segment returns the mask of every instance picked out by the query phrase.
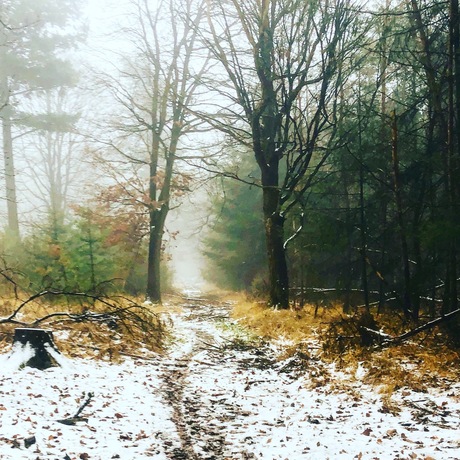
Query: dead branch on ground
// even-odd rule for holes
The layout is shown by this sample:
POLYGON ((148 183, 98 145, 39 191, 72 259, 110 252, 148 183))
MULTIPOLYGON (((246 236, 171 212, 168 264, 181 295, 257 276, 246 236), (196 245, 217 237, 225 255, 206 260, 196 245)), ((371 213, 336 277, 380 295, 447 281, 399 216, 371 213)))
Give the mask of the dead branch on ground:
POLYGON ((140 311, 156 317, 158 316, 145 306, 140 305, 125 297, 120 296, 114 297, 109 297, 94 295, 82 292, 72 292, 52 290, 44 290, 31 296, 20 303, 10 315, 0 319, 0 324, 4 324, 9 323, 24 327, 35 327, 54 318, 68 319, 79 322, 85 321, 106 322, 122 319, 128 314, 133 320, 142 320, 134 311, 140 311), (18 315, 27 305, 36 300, 46 296, 58 296, 78 298, 82 298, 94 302, 98 302, 107 307, 107 311, 101 312, 95 312, 90 310, 86 310, 79 314, 66 312, 53 312, 29 322, 16 319, 18 315), (121 301, 129 303, 129 306, 122 306, 121 301))
POLYGON ((87 422, 88 418, 81 417, 80 415, 83 411, 88 405, 91 401, 94 396, 94 393, 90 392, 89 392, 85 400, 82 405, 81 405, 77 411, 74 416, 63 419, 57 420, 59 423, 67 425, 74 425, 78 422, 87 422))
POLYGON ((16 298, 17 304, 11 307, 12 312, 4 317, 0 317, 0 326, 11 325, 15 327, 28 328, 59 326, 67 323, 74 324, 87 323, 100 324, 119 334, 130 336, 133 343, 147 343, 158 349, 162 348, 166 330, 166 326, 162 318, 148 306, 140 304, 136 301, 120 295, 106 296, 82 292, 72 292, 61 290, 48 289, 31 295, 27 299, 16 298), (45 301, 50 299, 50 297, 67 299, 69 307, 64 309, 51 307, 45 301), (45 307, 41 315, 34 311, 35 307, 45 307), (73 305, 69 300, 80 300, 73 305))
POLYGON ((393 337, 386 334, 382 334, 380 331, 370 330, 376 337, 381 337, 380 344, 382 346, 390 346, 397 345, 405 341, 410 338, 415 336, 420 333, 431 329, 438 325, 451 319, 456 316, 460 313, 460 308, 449 313, 428 322, 405 333, 398 336, 393 337))

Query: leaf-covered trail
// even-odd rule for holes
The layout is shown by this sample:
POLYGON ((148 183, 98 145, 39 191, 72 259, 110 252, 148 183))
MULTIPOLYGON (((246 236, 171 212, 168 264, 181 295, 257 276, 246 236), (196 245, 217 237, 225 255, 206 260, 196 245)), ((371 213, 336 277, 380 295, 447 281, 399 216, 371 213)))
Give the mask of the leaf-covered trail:
POLYGON ((99 363, 82 360, 64 360, 63 367, 40 372, 32 369, 14 370, 14 363, 19 357, 3 356, 0 365, 0 459, 54 459, 109 459, 136 460, 144 458, 206 460, 273 459, 306 460, 329 459, 423 459, 460 460, 460 440, 458 436, 460 413, 459 383, 448 382, 425 393, 415 393, 407 389, 400 389, 389 399, 379 394, 375 388, 365 385, 365 372, 361 370, 353 377, 337 371, 317 358, 310 357, 304 376, 293 373, 298 363, 294 360, 280 361, 275 359, 276 347, 237 347, 231 338, 235 330, 228 321, 229 304, 202 299, 197 296, 184 300, 181 313, 171 314, 176 339, 165 356, 148 359, 127 359, 122 364, 99 363), (81 403, 83 392, 96 395, 83 414, 89 421, 69 427, 56 421, 75 412, 81 403), (24 440, 33 436, 36 443, 25 448, 24 440))

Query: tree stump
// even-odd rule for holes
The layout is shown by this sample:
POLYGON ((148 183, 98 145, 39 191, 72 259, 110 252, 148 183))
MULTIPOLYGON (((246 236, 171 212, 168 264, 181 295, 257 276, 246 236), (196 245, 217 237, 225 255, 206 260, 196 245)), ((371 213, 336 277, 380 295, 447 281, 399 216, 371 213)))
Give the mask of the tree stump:
POLYGON ((17 328, 14 335, 13 344, 20 343, 24 348, 28 343, 34 352, 34 355, 24 363, 22 365, 35 368, 42 370, 52 367, 59 367, 59 365, 55 358, 50 354, 49 350, 51 349, 58 353, 59 353, 54 343, 51 331, 42 329, 26 328, 17 328))

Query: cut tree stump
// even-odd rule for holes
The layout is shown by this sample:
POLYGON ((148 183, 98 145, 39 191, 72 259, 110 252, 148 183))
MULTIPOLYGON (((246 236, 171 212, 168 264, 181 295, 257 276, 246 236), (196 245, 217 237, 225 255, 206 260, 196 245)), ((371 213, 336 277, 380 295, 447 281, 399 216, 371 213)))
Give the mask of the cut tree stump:
POLYGON ((58 353, 59 353, 53 341, 52 331, 42 329, 30 328, 17 328, 14 335, 13 344, 20 343, 24 348, 28 343, 34 352, 34 355, 22 365, 35 368, 42 370, 52 367, 59 367, 59 365, 55 358, 50 354, 49 350, 51 349, 58 353))

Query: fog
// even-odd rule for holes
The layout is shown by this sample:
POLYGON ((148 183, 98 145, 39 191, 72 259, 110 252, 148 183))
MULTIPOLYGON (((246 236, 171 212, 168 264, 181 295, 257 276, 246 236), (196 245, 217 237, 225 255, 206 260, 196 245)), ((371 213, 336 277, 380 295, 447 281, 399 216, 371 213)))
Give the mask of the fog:
POLYGON ((181 289, 185 289, 198 288, 203 290, 209 287, 203 278, 203 272, 205 268, 205 259, 201 252, 200 247, 201 237, 206 230, 204 214, 205 214, 204 208, 206 201, 206 197, 205 193, 198 191, 189 196, 178 208, 171 210, 168 217, 167 228, 169 234, 175 234, 174 238, 169 238, 168 247, 168 251, 171 257, 171 265, 173 272, 173 278, 174 286, 181 289))
MULTIPOLYGON (((87 32, 87 40, 74 49, 66 51, 81 77, 76 87, 68 90, 68 96, 75 108, 72 112, 82 114, 76 134, 77 138, 69 142, 67 155, 49 162, 51 170, 63 159, 67 168, 62 173, 68 182, 63 185, 69 206, 84 205, 86 200, 95 190, 95 185, 110 184, 112 179, 108 176, 104 177, 94 166, 91 155, 104 147, 96 143, 102 139, 96 133, 104 116, 114 116, 110 98, 94 86, 94 79, 98 72, 110 74, 123 56, 129 56, 134 45, 123 36, 122 30, 129 22, 129 13, 135 13, 132 2, 116 0, 87 0, 81 3, 81 20, 87 32)), ((65 181, 62 177, 56 179, 56 171, 44 172, 43 152, 48 153, 51 159, 57 143, 67 141, 53 139, 41 133, 25 132, 24 128, 13 126, 17 203, 21 235, 29 234, 42 224, 50 208, 49 199, 52 187, 47 180, 65 181), (47 179, 41 174, 51 174, 47 179)), ((204 287, 202 275, 205 262, 200 250, 200 242, 203 231, 206 196, 205 192, 192 192, 190 196, 181 197, 182 203, 170 211, 166 221, 165 245, 173 275, 174 284, 180 288, 204 287)), ((19 103, 32 113, 39 113, 43 108, 40 94, 19 103)), ((3 223, 7 223, 6 201, 2 193, 0 211, 3 223)), ((103 135, 111 140, 113 133, 105 129, 103 135)))
MULTIPOLYGON (((180 289, 189 289, 194 288, 205 289, 210 286, 202 279, 206 261, 200 249, 202 236, 206 226, 206 205, 208 197, 203 189, 199 189, 183 197, 179 205, 175 206, 169 211, 166 223, 165 239, 166 257, 168 261, 168 266, 172 273, 173 286, 180 289)), ((91 64, 98 68, 104 69, 107 65, 106 58, 112 53, 118 54, 124 52, 129 53, 132 48, 133 44, 126 41, 119 32, 121 28, 129 22, 128 15, 133 12, 133 3, 129 0, 87 0, 87 6, 85 10, 89 21, 90 31, 87 51, 91 64)), ((150 5, 155 5, 154 0, 150 5)))

